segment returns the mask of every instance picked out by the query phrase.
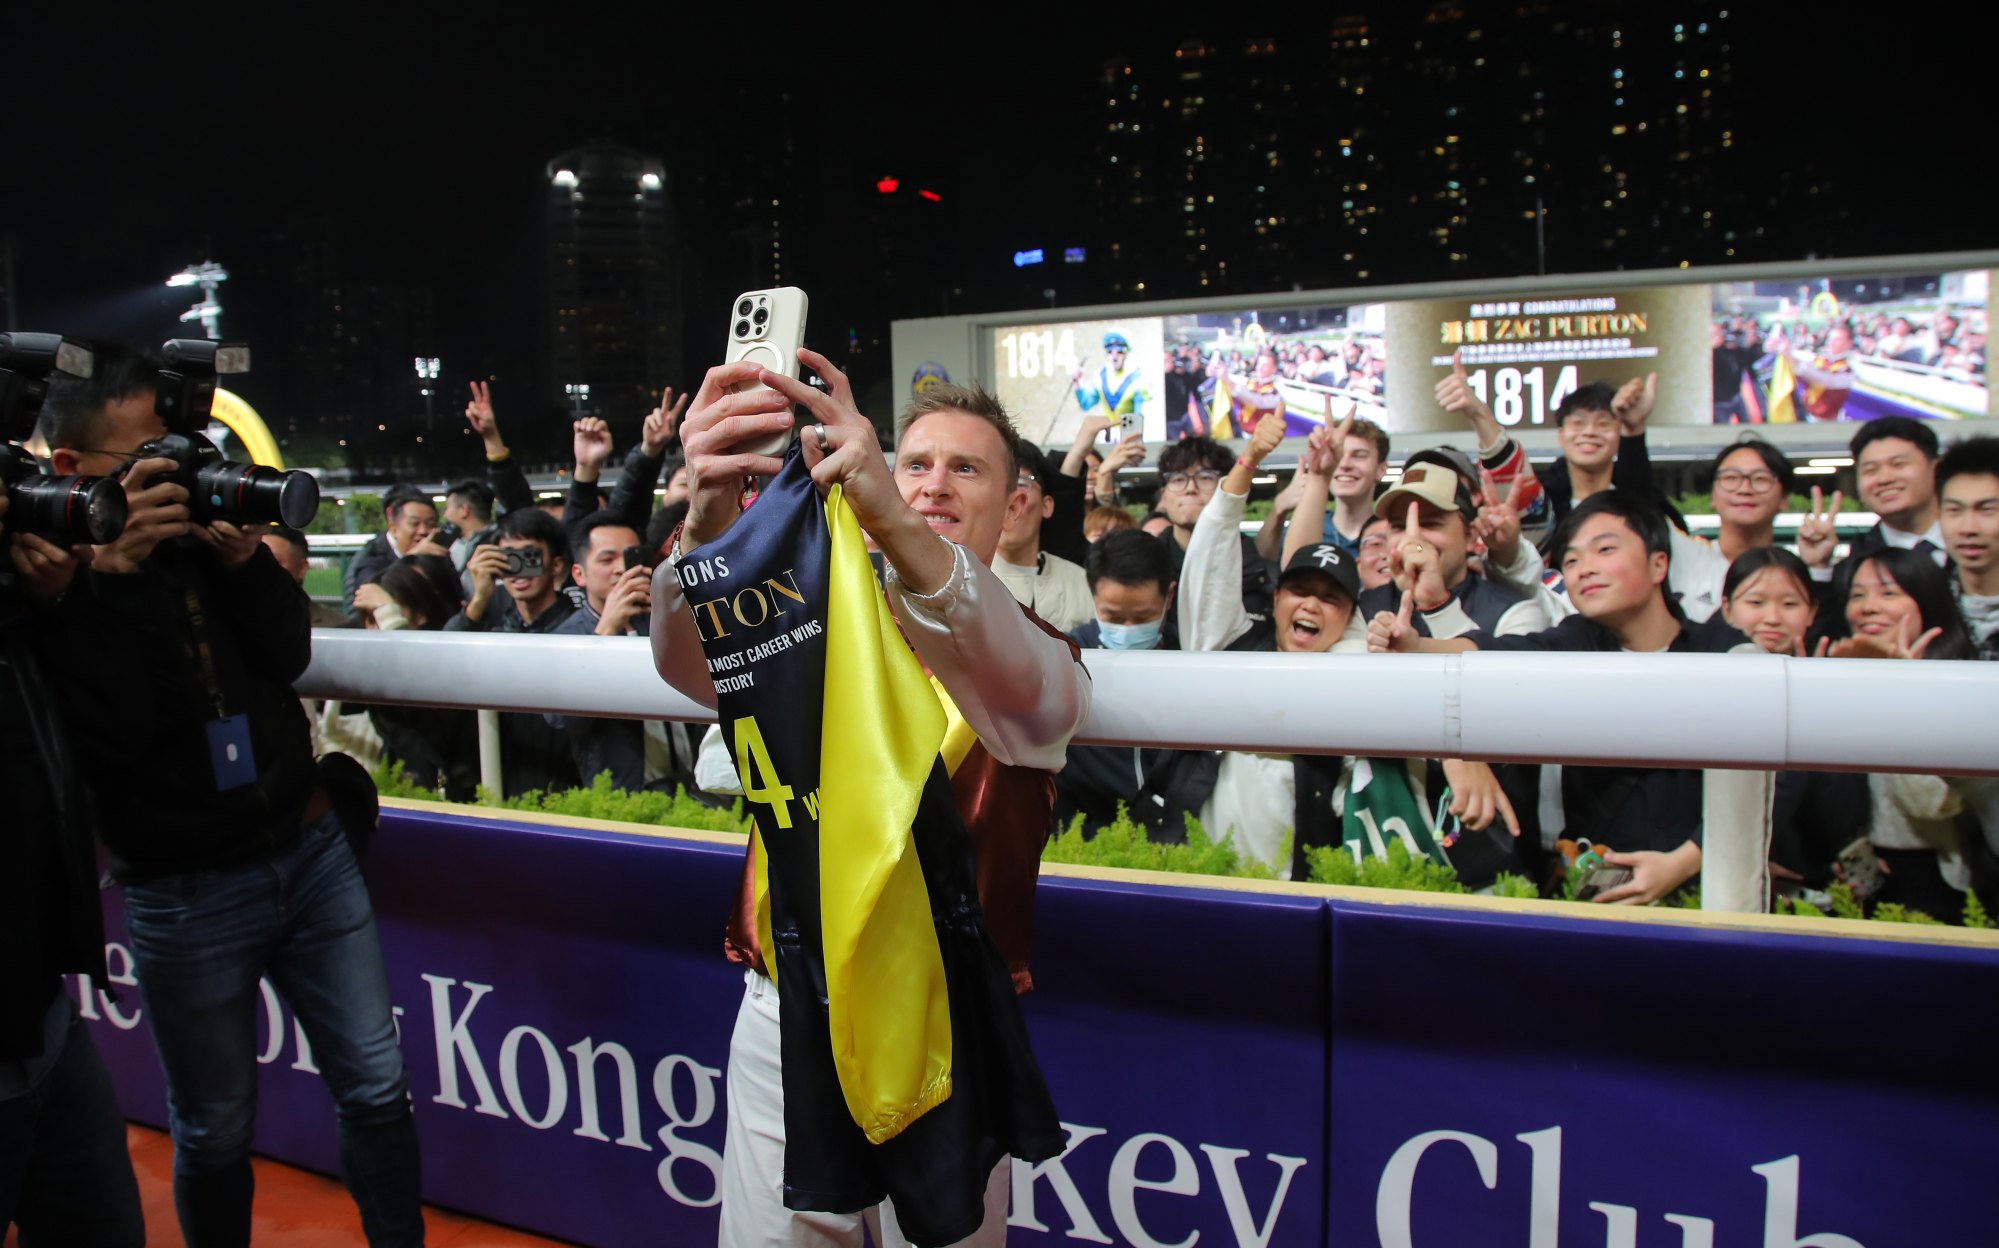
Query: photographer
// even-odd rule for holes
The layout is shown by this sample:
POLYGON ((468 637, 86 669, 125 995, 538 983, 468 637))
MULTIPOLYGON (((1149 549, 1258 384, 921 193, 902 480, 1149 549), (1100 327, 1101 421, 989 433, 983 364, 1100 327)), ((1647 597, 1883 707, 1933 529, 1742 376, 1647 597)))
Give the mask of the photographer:
POLYGON ((52 382, 43 417, 57 473, 123 473, 131 512, 122 536, 94 552, 61 595, 35 615, 39 642, 73 726, 79 769, 95 793, 98 831, 125 892, 126 923, 143 999, 166 1078, 174 1144, 175 1200, 186 1241, 195 1245, 248 1244, 253 1184, 250 1156, 256 1109, 258 981, 268 974, 299 1018, 337 1104, 341 1166, 372 1244, 419 1244, 423 1239, 417 1142, 372 908, 346 833, 372 830, 347 826, 314 761, 305 717, 291 685, 310 660, 307 599, 251 529, 223 521, 193 524, 174 460, 147 456, 144 447, 169 431, 159 415, 160 364, 126 352, 103 351, 92 380, 52 382))
MULTIPOLYGON (((95 858, 59 710, 32 648, 25 606, 13 583, 0 587, 0 756, 10 810, 0 841, 0 977, 0 1236, 17 1223, 30 1243, 132 1246, 145 1243, 142 1209, 125 1144, 125 1126, 105 1067, 60 978, 73 972, 104 980, 103 937, 95 858)), ((39 537, 15 534, 9 544, 10 567, 28 593, 63 583, 76 570, 74 557, 39 537)), ((0 490, 0 524, 9 504, 0 490)))

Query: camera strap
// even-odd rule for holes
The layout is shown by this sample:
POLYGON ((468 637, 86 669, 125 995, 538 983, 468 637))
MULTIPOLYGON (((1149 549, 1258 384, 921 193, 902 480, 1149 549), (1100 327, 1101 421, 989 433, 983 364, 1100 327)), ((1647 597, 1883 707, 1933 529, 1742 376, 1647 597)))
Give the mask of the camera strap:
POLYGON ((217 719, 224 719, 227 714, 225 702, 215 665, 204 613, 194 587, 183 586, 183 595, 190 635, 184 644, 187 654, 199 673, 211 707, 217 719))
POLYGON ((226 792, 254 783, 258 774, 247 714, 229 715, 216 668, 204 612, 193 585, 184 585, 183 596, 190 635, 183 645, 199 673, 214 716, 204 726, 217 792, 226 792))

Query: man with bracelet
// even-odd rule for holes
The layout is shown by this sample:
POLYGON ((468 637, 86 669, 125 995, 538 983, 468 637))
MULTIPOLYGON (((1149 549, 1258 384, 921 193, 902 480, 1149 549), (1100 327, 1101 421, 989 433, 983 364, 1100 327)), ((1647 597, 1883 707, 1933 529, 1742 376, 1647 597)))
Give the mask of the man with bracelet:
MULTIPOLYGON (((712 369, 697 393, 685 426, 692 487, 690 515, 654 579, 652 637, 655 665, 668 684, 707 706, 719 700, 682 579, 698 584, 703 545, 719 540, 737 522, 746 479, 779 473, 781 460, 745 448, 791 427, 794 402, 818 420, 802 425, 800 453, 821 491, 838 484, 857 521, 885 557, 884 594, 904 636, 976 736, 949 778, 976 865, 979 908, 1017 991, 1027 991, 1032 901, 1041 850, 1051 829, 1055 771, 1063 765, 1068 741, 1088 713, 1090 685, 1074 646, 1018 605, 990 569, 1005 521, 1027 503, 1017 488, 1019 440, 1006 413, 983 390, 939 387, 916 399, 902 417, 893 472, 883 459, 873 426, 855 407, 847 377, 816 353, 801 349, 798 359, 828 383, 827 393, 743 362, 712 369)), ((728 1125, 720 1190, 723 1244, 847 1244, 860 1242, 861 1214, 851 1205, 830 1212, 807 1191, 808 1162, 828 1156, 823 1139, 787 1140, 779 994, 768 973, 779 951, 762 947, 753 861, 745 858, 745 878, 728 926, 727 954, 748 969, 729 1059, 728 1125)), ((967 1243, 1004 1243, 1009 1165, 1003 1160, 987 1177, 983 1222, 967 1243)))

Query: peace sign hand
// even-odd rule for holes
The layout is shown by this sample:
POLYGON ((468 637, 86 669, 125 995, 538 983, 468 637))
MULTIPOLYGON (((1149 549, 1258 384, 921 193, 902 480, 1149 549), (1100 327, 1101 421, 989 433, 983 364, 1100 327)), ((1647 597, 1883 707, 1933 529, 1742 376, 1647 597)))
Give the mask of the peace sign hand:
POLYGON ((690 399, 689 394, 683 393, 676 399, 673 387, 664 387, 661 403, 646 416, 641 432, 641 452, 649 457, 658 457, 672 439, 690 399))
POLYGON ((471 400, 466 407, 465 416, 471 428, 483 439, 489 458, 496 458, 504 455, 507 449, 498 429, 488 383, 481 381, 471 381, 470 386, 471 400))
POLYGON ((1842 491, 1835 490, 1829 506, 1825 506, 1820 486, 1813 486, 1811 494, 1811 510, 1800 523, 1797 534, 1798 554, 1809 567, 1825 568, 1830 566, 1837 541, 1835 518, 1839 513, 1844 501, 1842 491))
POLYGON ((1503 496, 1497 481, 1489 471, 1481 468, 1480 473, 1483 485, 1480 508, 1472 528, 1474 536, 1484 543, 1489 559, 1498 566, 1510 567, 1518 556, 1521 537, 1520 509, 1534 478, 1530 468, 1523 467, 1503 496))

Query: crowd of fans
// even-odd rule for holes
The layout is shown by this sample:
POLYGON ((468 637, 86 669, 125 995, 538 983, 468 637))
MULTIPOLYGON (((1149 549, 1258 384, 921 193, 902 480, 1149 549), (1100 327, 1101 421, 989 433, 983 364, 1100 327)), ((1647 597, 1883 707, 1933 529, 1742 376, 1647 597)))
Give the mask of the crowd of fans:
POLYGON ((1929 315, 1857 311, 1815 327, 1803 319, 1774 318, 1766 325, 1754 316, 1732 314, 1712 324, 1710 341, 1713 350, 1714 424, 1766 423, 1774 418, 1771 409, 1784 384, 1778 363, 1787 364, 1793 382, 1802 388, 1803 410, 1796 413, 1796 420, 1838 420, 1855 380, 1853 361, 1864 360, 1903 366, 1948 380, 1985 386, 1986 326, 1982 309, 1963 313, 1944 306, 1929 315))
MULTIPOLYGON (((1578 388, 1556 410, 1559 458, 1535 467, 1457 370, 1436 387, 1437 406, 1465 421, 1471 448, 1417 451, 1390 482, 1390 436, 1362 418, 1313 435, 1256 536, 1241 532, 1252 481, 1283 437, 1282 418, 1265 418, 1242 450, 1194 435, 1158 448, 1156 507, 1141 516, 1121 485, 1147 453, 1136 433, 1101 456, 1094 447, 1108 419, 1087 420, 1066 453, 1026 448, 1016 485, 1026 503, 1004 529, 992 567, 1016 598, 1085 649, 1325 653, 1446 651, 1759 652, 1805 657, 1944 661, 1999 657, 1999 439, 1971 438, 1944 449, 1928 424, 1892 416, 1861 424, 1852 440, 1861 503, 1880 518, 1837 559, 1839 498, 1814 493, 1791 550, 1776 544, 1775 523, 1797 483, 1784 453, 1750 434, 1721 450, 1711 467, 1719 534, 1694 538, 1654 483, 1645 442, 1657 379, 1578 388)), ((1057 783, 1058 816, 1098 827, 1125 811, 1157 840, 1184 840, 1190 819, 1283 877, 1304 877, 1306 850, 1334 844, 1362 857, 1398 838, 1478 890, 1508 871, 1556 887, 1582 853, 1603 864, 1596 901, 1658 902, 1696 881, 1703 830, 1702 772, 1667 768, 1540 765, 1073 745, 1057 783)), ((354 626, 641 636, 649 626, 649 574, 686 510, 674 432, 683 405, 668 393, 607 494, 599 484, 613 447, 602 421, 577 422, 573 484, 557 515, 538 509, 500 434, 489 396, 477 392, 466 414, 487 445, 487 475, 451 486, 443 512, 413 490, 387 496, 387 528, 348 567, 346 606, 354 626)), ((1782 892, 1818 896, 1834 883, 1953 922, 1970 894, 1999 885, 1999 784, 1958 778, 1789 772, 1777 779, 1771 868, 1782 892)), ((679 788, 718 804, 735 788, 724 753, 690 726, 509 713, 502 717, 507 791, 580 785, 606 770, 626 790, 679 788)), ((322 707, 326 742, 402 760, 415 778, 467 797, 477 776, 470 712, 322 707)))
POLYGON ((1185 342, 1169 345, 1165 352, 1163 390, 1168 440, 1238 431, 1236 425, 1254 425, 1221 401, 1224 387, 1240 401, 1241 395, 1282 382, 1306 383, 1379 404, 1385 397, 1386 359, 1384 340, 1379 336, 1313 334, 1265 335, 1260 324, 1237 325, 1208 344, 1185 342))

